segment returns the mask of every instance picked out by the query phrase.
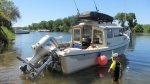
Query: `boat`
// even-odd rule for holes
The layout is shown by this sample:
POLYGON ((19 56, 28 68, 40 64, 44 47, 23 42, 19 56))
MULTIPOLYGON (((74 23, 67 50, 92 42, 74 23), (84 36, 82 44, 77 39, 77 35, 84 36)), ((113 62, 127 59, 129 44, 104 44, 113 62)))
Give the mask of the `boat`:
POLYGON ((29 34, 31 32, 29 30, 17 29, 16 31, 15 29, 15 34, 29 34))
POLYGON ((45 29, 39 29, 36 31, 41 32, 49 32, 49 30, 45 29))
POLYGON ((26 62, 23 58, 17 57, 20 61, 23 61, 26 65, 20 67, 21 71, 25 72, 29 70, 29 73, 33 73, 31 77, 37 77, 44 68, 51 69, 64 74, 70 74, 77 71, 87 68, 91 66, 97 65, 99 63, 95 60, 100 56, 105 55, 109 61, 110 58, 111 60, 112 52, 120 54, 118 55, 120 55, 124 53, 128 46, 130 41, 129 35, 123 31, 123 27, 117 25, 113 23, 113 17, 112 17, 108 15, 96 12, 90 11, 86 11, 88 12, 84 12, 79 16, 80 22, 79 24, 72 27, 72 34, 71 41, 67 42, 58 43, 57 40, 58 38, 47 35, 46 35, 39 40, 36 44, 32 45, 32 49, 34 53, 32 57, 30 57, 26 58, 26 62))

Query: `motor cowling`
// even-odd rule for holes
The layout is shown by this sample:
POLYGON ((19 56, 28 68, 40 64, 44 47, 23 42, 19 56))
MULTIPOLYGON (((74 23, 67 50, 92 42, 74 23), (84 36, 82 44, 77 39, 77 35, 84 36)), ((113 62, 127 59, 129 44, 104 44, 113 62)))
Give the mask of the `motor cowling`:
POLYGON ((58 44, 54 37, 48 36, 50 35, 45 35, 40 41, 39 39, 39 43, 38 41, 35 45, 32 45, 32 47, 34 54, 32 58, 29 62, 37 68, 38 68, 43 60, 46 56, 52 56, 50 55, 49 54, 50 50, 53 50, 53 48, 57 48, 58 46, 58 44))

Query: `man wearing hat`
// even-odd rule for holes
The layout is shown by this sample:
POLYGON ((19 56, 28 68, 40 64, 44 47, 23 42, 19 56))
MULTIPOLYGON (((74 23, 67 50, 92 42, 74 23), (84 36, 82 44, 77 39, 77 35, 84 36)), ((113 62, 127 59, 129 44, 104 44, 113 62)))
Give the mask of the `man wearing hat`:
POLYGON ((108 73, 110 73, 114 83, 115 82, 118 84, 118 82, 119 84, 118 79, 122 77, 123 74, 122 71, 121 63, 119 61, 118 53, 114 53, 112 56, 112 61, 113 61, 108 71, 108 73))

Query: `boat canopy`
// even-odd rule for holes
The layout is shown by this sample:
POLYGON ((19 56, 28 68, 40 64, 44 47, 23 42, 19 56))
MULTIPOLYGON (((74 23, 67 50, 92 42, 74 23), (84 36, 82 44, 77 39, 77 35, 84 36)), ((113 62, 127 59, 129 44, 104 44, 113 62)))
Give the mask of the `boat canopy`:
POLYGON ((113 21, 113 17, 106 14, 92 11, 86 11, 88 12, 84 12, 80 14, 79 19, 82 20, 90 20, 104 22, 112 22, 113 21))

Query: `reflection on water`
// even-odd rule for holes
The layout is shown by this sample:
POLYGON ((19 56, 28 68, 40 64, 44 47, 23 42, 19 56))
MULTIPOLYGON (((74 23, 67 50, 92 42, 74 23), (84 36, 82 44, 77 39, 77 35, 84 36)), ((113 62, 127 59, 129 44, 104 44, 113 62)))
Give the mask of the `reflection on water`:
MULTIPOLYGON (((54 36, 64 36, 63 41, 65 41, 65 42, 70 40, 71 35, 66 33, 58 33, 52 32, 54 33, 44 32, 32 32, 29 34, 21 35, 17 35, 16 38, 15 43, 13 47, 14 50, 11 51, 5 54, 0 54, 0 83, 3 84, 109 84, 111 83, 111 79, 109 73, 108 75, 107 71, 111 63, 111 59, 106 66, 100 66, 98 65, 90 67, 75 73, 69 75, 65 75, 60 73, 57 73, 53 71, 48 71, 46 70, 41 73, 36 79, 32 80, 28 78, 28 75, 23 75, 21 71, 20 71, 18 67, 23 64, 15 58, 17 57, 15 56, 20 56, 25 59, 27 57, 32 55, 31 45, 35 43, 42 37, 47 34, 54 36)), ((150 64, 149 66, 150 60, 150 55, 149 51, 150 43, 149 44, 150 38, 150 34, 136 34, 138 35, 133 35, 132 40, 130 44, 128 49, 126 50, 125 54, 120 56, 120 62, 122 63, 123 71, 124 74, 123 77, 120 81, 121 84, 139 84, 143 83, 148 84, 150 81, 149 79, 150 75, 150 64)))
POLYGON ((129 50, 133 51, 135 46, 135 40, 136 42, 135 34, 130 34, 130 42, 128 47, 128 51, 129 50))

